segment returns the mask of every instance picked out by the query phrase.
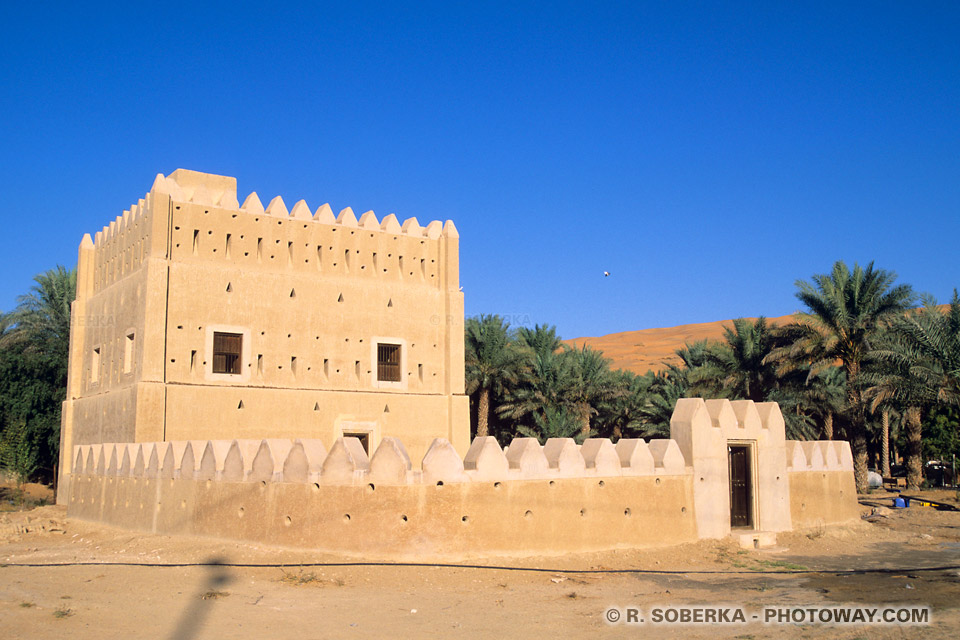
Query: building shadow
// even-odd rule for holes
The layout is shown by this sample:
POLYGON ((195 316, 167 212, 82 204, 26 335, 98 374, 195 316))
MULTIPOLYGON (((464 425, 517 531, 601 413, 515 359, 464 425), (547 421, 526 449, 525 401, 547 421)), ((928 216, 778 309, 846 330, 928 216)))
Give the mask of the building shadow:
POLYGON ((198 637, 207 618, 215 605, 215 601, 219 596, 219 590, 229 584, 233 580, 223 558, 213 557, 201 564, 206 570, 203 580, 197 591, 181 614, 174 631, 169 635, 170 640, 190 640, 198 637))

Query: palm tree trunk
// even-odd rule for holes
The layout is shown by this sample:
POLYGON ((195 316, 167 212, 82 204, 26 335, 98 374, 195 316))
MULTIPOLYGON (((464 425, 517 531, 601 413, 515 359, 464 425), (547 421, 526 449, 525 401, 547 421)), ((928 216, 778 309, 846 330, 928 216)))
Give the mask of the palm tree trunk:
POLYGON ((850 440, 854 462, 854 478, 858 493, 865 493, 868 489, 868 457, 866 431, 866 417, 859 386, 859 363, 848 363, 846 367, 847 375, 847 388, 848 402, 851 409, 851 414, 849 426, 850 440))
POLYGON ((581 433, 584 438, 588 437, 590 433, 590 409, 589 405, 585 407, 581 407, 580 415, 581 427, 581 433))
POLYGON ((907 488, 911 490, 917 490, 922 482, 921 455, 921 416, 920 407, 908 407, 905 413, 907 448, 906 456, 907 478, 907 488))
POLYGON ((828 411, 824 418, 824 430, 825 436, 827 440, 833 440, 834 430, 834 416, 832 411, 828 411))
POLYGON ((480 389, 479 403, 478 405, 477 428, 476 437, 486 437, 489 433, 489 429, 488 425, 489 421, 490 405, 490 389, 485 387, 480 389))
POLYGON ((889 409, 884 409, 881 415, 882 419, 882 475, 885 477, 890 477, 889 433, 889 409))
POLYGON ((866 438, 863 432, 857 431, 852 434, 850 442, 853 451, 854 465, 854 477, 858 493, 865 493, 869 487, 868 484, 868 467, 867 458, 868 456, 866 438))

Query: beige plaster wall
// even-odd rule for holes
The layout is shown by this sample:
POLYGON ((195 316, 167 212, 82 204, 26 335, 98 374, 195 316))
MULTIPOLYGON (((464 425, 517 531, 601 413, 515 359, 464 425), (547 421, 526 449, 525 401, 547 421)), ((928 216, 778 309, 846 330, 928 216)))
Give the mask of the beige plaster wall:
POLYGON ((833 524, 838 524, 861 521, 855 483, 851 471, 834 471, 802 471, 789 473, 790 485, 790 503, 791 515, 795 529, 804 529, 833 524))
POLYGON ((853 460, 849 443, 844 441, 786 441, 786 454, 790 483, 790 509, 794 527, 801 529, 848 522, 858 522, 860 518, 859 504, 853 474, 853 460))
POLYGON ((516 439, 505 455, 493 438, 476 440, 464 464, 448 442, 435 439, 415 471, 401 441, 386 437, 370 460, 354 438, 341 438, 326 452, 321 442, 270 440, 204 441, 84 446, 74 450, 78 472, 71 489, 67 515, 155 533, 195 534, 325 550, 374 558, 463 558, 486 555, 536 555, 675 544, 696 539, 692 482, 675 447, 655 445, 659 453, 652 457, 642 440, 627 441, 618 449, 607 440, 589 440, 580 450, 567 438, 543 448, 533 439, 516 439))
MULTIPOLYGON (((384 436, 403 436, 416 456, 422 455, 433 436, 447 437, 462 455, 469 445, 468 401, 463 390, 463 296, 459 289, 459 238, 453 223, 436 221, 422 227, 414 217, 401 223, 391 214, 381 221, 370 211, 357 218, 349 208, 335 217, 327 204, 312 212, 301 199, 289 210, 278 196, 265 208, 254 192, 239 205, 235 178, 178 170, 168 177, 158 176, 146 197, 81 245, 68 380, 60 449, 69 452, 75 444, 205 438, 264 437, 334 437, 345 429, 371 432, 371 451, 384 436), (217 329, 245 335, 241 376, 212 374, 212 336, 217 329), (376 343, 402 344, 402 378, 399 383, 376 380, 376 343)), ((68 487, 72 461, 65 455, 61 462, 61 486, 68 487)))
POLYGON ((435 436, 448 439, 458 452, 465 452, 469 445, 468 434, 456 426, 468 419, 468 398, 403 393, 330 391, 318 389, 276 389, 252 387, 211 387, 196 385, 170 385, 167 390, 167 440, 242 438, 313 438, 331 442, 343 434, 369 431, 371 455, 385 436, 401 437, 413 459, 421 459, 435 436))
POLYGON ((601 488, 596 479, 573 478, 502 482, 498 488, 494 482, 399 486, 324 486, 311 484, 219 482, 173 479, 135 479, 80 475, 68 515, 156 533, 204 535, 351 554, 369 558, 463 558, 486 555, 544 555, 583 551, 676 544, 697 539, 691 510, 692 492, 689 476, 663 477, 658 485, 653 477, 623 477, 606 480, 601 488))

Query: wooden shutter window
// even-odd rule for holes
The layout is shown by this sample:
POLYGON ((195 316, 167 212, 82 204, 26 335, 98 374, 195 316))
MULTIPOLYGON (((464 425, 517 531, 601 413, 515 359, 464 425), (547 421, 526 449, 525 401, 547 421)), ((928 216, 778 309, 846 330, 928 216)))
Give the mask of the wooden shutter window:
POLYGON ((380 343, 377 347, 378 360, 377 367, 377 378, 380 381, 395 382, 401 382, 401 349, 400 345, 394 344, 386 344, 380 343))
POLYGON ((239 375, 241 371, 242 334, 214 332, 213 345, 213 373, 239 375))

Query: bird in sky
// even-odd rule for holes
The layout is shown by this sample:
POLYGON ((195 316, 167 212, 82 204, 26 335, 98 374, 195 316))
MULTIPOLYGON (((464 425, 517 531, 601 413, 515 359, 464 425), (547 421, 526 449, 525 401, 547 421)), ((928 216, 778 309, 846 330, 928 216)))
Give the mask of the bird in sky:
POLYGON ((608 271, 604 271, 604 275, 605 277, 609 277, 610 276, 610 272, 608 271))

